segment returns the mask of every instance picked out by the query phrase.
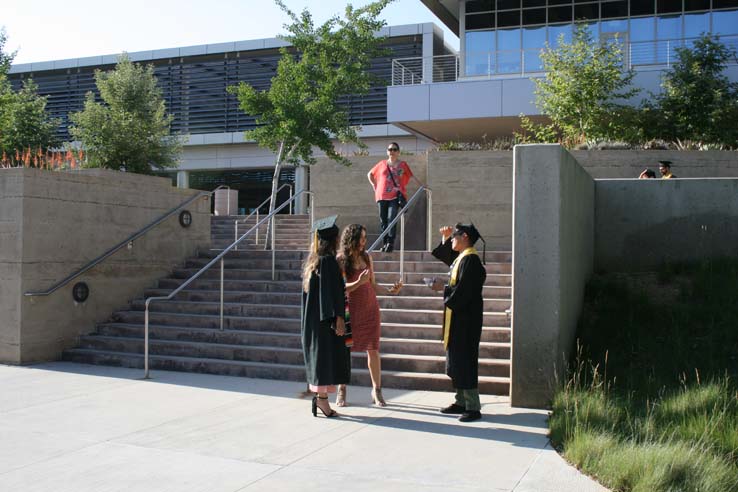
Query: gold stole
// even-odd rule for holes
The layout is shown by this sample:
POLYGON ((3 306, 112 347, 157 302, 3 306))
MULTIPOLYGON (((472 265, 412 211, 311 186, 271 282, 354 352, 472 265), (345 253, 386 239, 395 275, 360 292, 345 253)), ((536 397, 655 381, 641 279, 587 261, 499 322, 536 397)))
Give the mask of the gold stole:
MULTIPOLYGON (((473 247, 469 247, 459 254, 451 266, 451 274, 449 284, 449 286, 455 286, 457 282, 458 271, 462 258, 471 254, 478 255, 477 250, 473 247)), ((452 310, 446 306, 444 313, 443 337, 444 349, 447 349, 450 336, 450 332, 452 315, 452 310)))

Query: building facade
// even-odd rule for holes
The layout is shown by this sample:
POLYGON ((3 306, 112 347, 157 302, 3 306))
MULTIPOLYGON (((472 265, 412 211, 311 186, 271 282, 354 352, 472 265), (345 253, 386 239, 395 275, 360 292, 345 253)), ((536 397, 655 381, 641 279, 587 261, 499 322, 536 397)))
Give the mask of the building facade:
MULTIPOLYGON (((398 59, 393 62, 393 80, 388 92, 388 120, 412 132, 434 140, 477 140, 482 135, 492 136, 509 135, 518 127, 519 115, 540 116, 534 105, 533 78, 542 76, 540 53, 545 46, 555 47, 561 40, 570 41, 575 24, 586 25, 595 40, 621 43, 626 64, 636 70, 635 85, 643 89, 642 97, 659 90, 661 75, 675 61, 676 49, 687 46, 703 33, 719 34, 721 42, 738 49, 738 0, 422 0, 460 39, 460 50, 458 54, 398 59)), ((734 65, 728 68, 728 77, 738 81, 738 67, 734 65)))

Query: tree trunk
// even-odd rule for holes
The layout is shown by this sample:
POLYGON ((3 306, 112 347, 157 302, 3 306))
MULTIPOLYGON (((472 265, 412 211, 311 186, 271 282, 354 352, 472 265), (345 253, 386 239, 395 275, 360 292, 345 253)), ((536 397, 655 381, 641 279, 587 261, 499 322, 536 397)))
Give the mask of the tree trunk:
MULTIPOLYGON (((279 151, 276 159, 272 183, 271 198, 270 200, 269 215, 276 209, 277 192, 283 159, 284 141, 282 141, 280 145, 279 151)), ((274 246, 271 242, 271 231, 274 226, 275 221, 275 217, 272 217, 267 224, 267 234, 265 244, 265 248, 266 250, 271 243, 272 250, 274 246)))

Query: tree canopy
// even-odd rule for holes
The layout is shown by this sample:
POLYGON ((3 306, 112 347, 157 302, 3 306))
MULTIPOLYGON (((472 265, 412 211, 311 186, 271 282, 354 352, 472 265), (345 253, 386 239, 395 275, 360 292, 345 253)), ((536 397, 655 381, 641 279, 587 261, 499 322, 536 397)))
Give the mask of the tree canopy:
POLYGON ((281 0, 274 1, 289 17, 292 23, 285 25, 287 34, 280 37, 292 45, 281 49, 281 58, 269 89, 261 90, 243 82, 232 89, 239 99, 241 109, 247 114, 255 116, 258 127, 245 133, 245 138, 255 140, 260 146, 268 148, 277 154, 272 191, 272 211, 281 166, 284 162, 312 164, 316 161, 313 155, 313 148, 317 147, 329 157, 346 165, 351 163, 334 149, 332 138, 336 138, 342 142, 352 142, 363 148, 356 129, 350 125, 347 105, 342 101, 346 96, 364 94, 369 91, 373 78, 368 72, 372 58, 379 55, 384 38, 378 36, 378 31, 386 24, 377 17, 392 0, 379 0, 360 8, 346 7, 343 17, 334 16, 319 26, 315 26, 310 12, 306 9, 299 15, 289 10, 281 0))
POLYGON ((738 83, 731 82, 723 73, 730 61, 736 59, 736 52, 728 48, 715 37, 709 34, 704 34, 689 47, 678 48, 676 61, 663 77, 662 92, 653 96, 653 100, 646 103, 645 108, 650 114, 650 124, 644 126, 650 135, 684 144, 689 141, 698 149, 708 144, 714 144, 738 147, 738 83))
POLYGON ((86 153, 88 166, 115 169, 124 169, 131 172, 150 174, 156 169, 176 166, 181 149, 180 139, 170 134, 171 115, 167 113, 161 90, 158 86, 152 65, 145 66, 134 64, 125 54, 120 57, 115 69, 109 72, 96 71, 95 78, 102 102, 97 102, 93 92, 87 94, 83 110, 69 115, 74 125, 69 129, 72 136, 80 142, 86 153))
POLYGON ((536 104, 541 113, 549 117, 552 125, 533 130, 547 140, 558 134, 565 142, 572 144, 609 139, 620 139, 627 131, 628 117, 634 110, 622 103, 636 94, 637 90, 630 86, 635 73, 625 67, 621 45, 617 39, 610 41, 595 41, 585 25, 580 24, 575 26, 572 43, 565 42, 563 36, 559 38, 557 48, 547 47, 540 53, 546 76, 533 78, 535 84, 536 104))

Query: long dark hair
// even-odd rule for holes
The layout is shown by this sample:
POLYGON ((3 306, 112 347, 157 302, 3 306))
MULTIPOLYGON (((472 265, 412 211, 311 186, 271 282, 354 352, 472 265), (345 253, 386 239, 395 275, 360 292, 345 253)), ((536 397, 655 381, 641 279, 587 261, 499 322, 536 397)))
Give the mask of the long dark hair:
POLYGON ((316 271, 319 263, 320 257, 325 256, 335 256, 337 248, 337 236, 330 238, 328 240, 316 237, 313 238, 313 243, 311 246, 310 253, 303 266, 303 288, 304 292, 308 292, 312 273, 316 271), (314 244, 317 239, 317 251, 314 244))
POLYGON ((366 229, 362 224, 349 224, 342 232, 338 257, 339 264, 348 278, 358 269, 354 264, 354 253, 358 253, 364 260, 367 266, 369 265, 369 255, 364 249, 360 250, 360 242, 362 234, 366 229))

